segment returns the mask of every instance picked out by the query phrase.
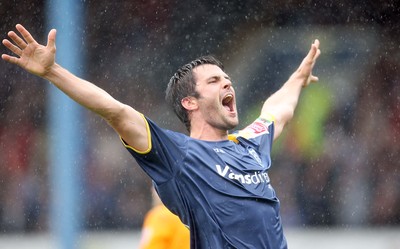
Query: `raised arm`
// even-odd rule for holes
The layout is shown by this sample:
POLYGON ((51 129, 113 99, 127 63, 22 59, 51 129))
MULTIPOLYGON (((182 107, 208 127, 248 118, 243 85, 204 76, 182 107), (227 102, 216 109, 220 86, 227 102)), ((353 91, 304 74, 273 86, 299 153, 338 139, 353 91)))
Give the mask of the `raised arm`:
POLYGON ((318 77, 312 75, 312 70, 316 61, 320 54, 319 41, 315 40, 309 52, 302 62, 297 70, 293 73, 285 84, 276 92, 267 99, 264 104, 260 116, 273 115, 275 119, 275 130, 274 139, 276 139, 281 133, 286 124, 293 116, 302 88, 308 86, 312 82, 318 81, 318 77))
POLYGON ((102 89, 91 83, 76 76, 55 62, 56 45, 55 47, 56 30, 52 29, 48 35, 47 46, 40 45, 23 26, 19 24, 15 26, 21 36, 17 35, 13 30, 8 33, 9 37, 14 43, 7 39, 3 40, 2 44, 17 56, 12 56, 5 54, 2 55, 2 59, 10 63, 15 64, 33 74, 41 77, 53 83, 54 85, 79 104, 96 113, 106 120, 128 144, 138 150, 143 151, 147 150, 149 144, 145 122, 141 114, 129 106, 119 102, 102 89))

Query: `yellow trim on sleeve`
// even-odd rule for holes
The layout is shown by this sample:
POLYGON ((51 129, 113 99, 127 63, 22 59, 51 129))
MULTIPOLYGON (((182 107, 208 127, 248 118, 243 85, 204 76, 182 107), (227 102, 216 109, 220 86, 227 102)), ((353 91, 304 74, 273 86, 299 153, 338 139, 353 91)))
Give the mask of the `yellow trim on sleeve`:
POLYGON ((145 122, 146 126, 147 137, 148 141, 148 148, 146 150, 142 151, 138 150, 131 146, 126 143, 121 136, 119 136, 121 141, 125 147, 130 149, 134 151, 139 154, 146 154, 150 152, 152 148, 151 136, 150 129, 147 119, 145 118, 143 114, 140 113, 140 114, 145 122))
POLYGON ((275 122, 275 118, 273 114, 269 113, 262 113, 260 116, 260 118, 265 119, 265 120, 275 122))

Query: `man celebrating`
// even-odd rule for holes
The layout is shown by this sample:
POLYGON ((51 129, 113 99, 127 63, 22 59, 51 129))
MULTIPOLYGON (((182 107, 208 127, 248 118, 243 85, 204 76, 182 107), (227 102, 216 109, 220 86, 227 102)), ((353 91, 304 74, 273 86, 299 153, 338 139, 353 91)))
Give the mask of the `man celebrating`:
POLYGON ((168 85, 166 98, 189 131, 190 136, 161 128, 148 118, 131 107, 116 100, 103 90, 93 84, 74 75, 55 62, 55 47, 56 29, 49 32, 46 46, 40 45, 23 26, 18 24, 16 27, 21 36, 11 30, 8 35, 12 41, 5 39, 2 43, 17 56, 3 54, 2 58, 6 61, 18 65, 24 69, 49 81, 78 103, 96 113, 106 120, 120 136, 123 143, 145 172, 150 176, 161 199, 168 209, 179 217, 190 230, 191 248, 271 248, 288 248, 283 232, 279 210, 279 201, 271 185, 268 173, 271 163, 270 153, 273 140, 280 135, 284 126, 293 116, 302 88, 319 79, 312 74, 312 69, 320 53, 318 39, 313 43, 309 52, 298 68, 281 88, 266 100, 262 106, 259 118, 242 130, 229 134, 228 131, 236 127, 239 122, 236 106, 235 92, 230 78, 224 71, 221 62, 210 56, 201 57, 181 67, 171 79, 168 85))

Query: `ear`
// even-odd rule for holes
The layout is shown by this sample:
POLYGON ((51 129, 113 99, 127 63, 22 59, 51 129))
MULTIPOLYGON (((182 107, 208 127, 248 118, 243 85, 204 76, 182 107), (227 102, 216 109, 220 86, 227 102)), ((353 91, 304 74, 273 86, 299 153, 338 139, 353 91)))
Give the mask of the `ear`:
POLYGON ((187 110, 189 111, 193 111, 193 110, 197 109, 198 105, 197 100, 195 97, 191 96, 186 96, 188 97, 183 98, 181 101, 182 106, 187 110))

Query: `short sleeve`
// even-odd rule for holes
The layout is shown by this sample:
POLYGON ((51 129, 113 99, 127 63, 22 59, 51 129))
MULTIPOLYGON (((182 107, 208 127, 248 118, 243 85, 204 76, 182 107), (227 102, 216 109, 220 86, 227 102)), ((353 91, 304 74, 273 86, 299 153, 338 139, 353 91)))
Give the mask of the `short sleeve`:
POLYGON ((144 153, 136 150, 130 146, 125 141, 121 139, 125 147, 136 160, 140 166, 157 184, 161 184, 173 178, 180 168, 181 163, 185 157, 187 152, 187 135, 182 134, 161 128, 148 118, 146 118, 148 129, 149 138, 151 142, 150 148, 144 153))

